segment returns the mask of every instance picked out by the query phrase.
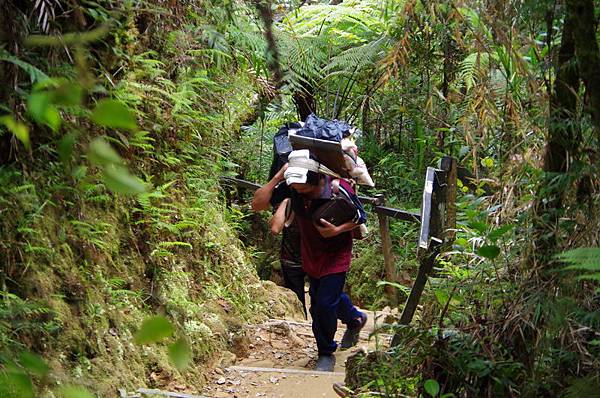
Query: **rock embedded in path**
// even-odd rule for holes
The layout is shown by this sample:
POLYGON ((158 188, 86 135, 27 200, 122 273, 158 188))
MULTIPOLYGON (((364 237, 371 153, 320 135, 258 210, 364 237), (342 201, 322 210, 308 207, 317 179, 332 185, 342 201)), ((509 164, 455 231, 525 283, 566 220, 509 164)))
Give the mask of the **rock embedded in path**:
POLYGON ((292 332, 288 337, 290 342, 292 346, 299 347, 305 346, 307 344, 303 339, 299 337, 294 333, 292 332))
POLYGON ((216 384, 222 385, 226 383, 226 381, 225 377, 222 377, 217 380, 216 379, 216 384))
POLYGON ((234 354, 239 358, 246 358, 250 355, 250 351, 253 346, 251 343, 251 341, 246 332, 237 334, 236 334, 231 337, 231 349, 234 354))
POLYGON ((237 358, 235 354, 228 351, 224 351, 221 356, 220 361, 219 363, 221 368, 226 368, 236 363, 237 358))

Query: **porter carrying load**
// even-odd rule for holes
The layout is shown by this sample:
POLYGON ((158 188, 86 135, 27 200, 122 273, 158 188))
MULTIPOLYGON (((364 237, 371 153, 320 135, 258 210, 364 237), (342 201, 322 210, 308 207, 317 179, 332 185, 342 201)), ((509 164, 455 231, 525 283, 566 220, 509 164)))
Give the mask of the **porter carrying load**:
POLYGON ((335 120, 329 121, 311 114, 307 119, 303 127, 294 131, 289 131, 289 140, 293 149, 309 149, 320 162, 343 178, 350 178, 360 185, 374 186, 374 183, 363 160, 358 155, 358 149, 352 137, 356 130, 347 123, 335 120))

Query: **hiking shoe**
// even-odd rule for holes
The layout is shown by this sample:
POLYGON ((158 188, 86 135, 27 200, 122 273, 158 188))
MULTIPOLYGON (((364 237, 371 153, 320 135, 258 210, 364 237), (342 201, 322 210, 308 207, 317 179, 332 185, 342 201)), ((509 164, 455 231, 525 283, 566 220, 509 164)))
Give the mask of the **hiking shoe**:
POLYGON ((351 326, 347 327, 347 328, 341 340, 340 349, 348 349, 356 345, 358 341, 360 333, 367 321, 367 315, 361 312, 359 323, 358 325, 350 327, 351 326))
POLYGON ((316 370, 318 371, 333 372, 335 363, 336 362, 335 357, 334 355, 330 354, 327 354, 323 355, 319 355, 317 361, 315 369, 316 370))

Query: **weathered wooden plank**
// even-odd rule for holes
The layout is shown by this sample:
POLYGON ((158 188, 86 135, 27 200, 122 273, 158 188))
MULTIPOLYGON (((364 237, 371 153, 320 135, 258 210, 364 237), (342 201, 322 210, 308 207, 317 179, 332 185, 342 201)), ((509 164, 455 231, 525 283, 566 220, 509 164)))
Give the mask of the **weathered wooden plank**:
POLYGON ((382 206, 376 206, 372 209, 378 214, 381 214, 389 217, 401 220, 406 221, 417 223, 421 223, 421 215, 417 213, 407 211, 399 209, 382 206))
POLYGON ((176 398, 209 398, 209 397, 184 393, 176 392, 172 392, 155 389, 139 388, 136 392, 146 395, 155 396, 160 396, 176 398))
MULTIPOLYGON (((389 227, 389 220, 387 216, 381 213, 377 213, 382 244, 382 249, 384 260, 384 268, 387 282, 397 282, 398 280, 392 253, 392 244, 389 227)), ((385 288, 385 292, 390 304, 396 306, 398 303, 398 291, 394 286, 386 285, 385 288)), ((385 204, 385 196, 381 194, 377 196, 381 204, 385 204)))
POLYGON ((314 138, 290 134, 288 137, 291 144, 294 150, 303 149, 309 149, 312 154, 324 165, 328 168, 341 176, 346 178, 350 176, 346 168, 346 164, 341 144, 338 142, 314 138))
POLYGON ((345 373, 341 372, 331 372, 311 370, 296 369, 284 368, 276 368, 258 367, 236 366, 231 366, 226 369, 248 372, 255 372, 262 373, 260 372, 271 373, 296 374, 314 375, 333 376, 345 376, 345 373))
POLYGON ((357 195, 361 203, 376 206, 382 205, 382 203, 380 203, 379 198, 375 197, 369 197, 365 196, 357 195))
MULTIPOLYGON (((427 171, 423 196, 423 201, 421 230, 419 235, 420 265, 417 276, 414 282, 406 302, 401 316, 400 323, 406 325, 410 323, 413 317, 426 284, 429 275, 432 271, 443 240, 445 231, 444 227, 446 211, 447 197, 447 172, 429 167, 427 171)), ((392 340, 392 346, 397 345, 399 341, 397 333, 392 340)))
POLYGON ((443 157, 441 168, 446 171, 446 181, 447 185, 446 190, 446 218, 444 228, 444 240, 446 243, 454 241, 456 236, 456 205, 457 183, 457 160, 451 157, 443 157))
POLYGON ((409 324, 413 317, 430 273, 433 268, 438 251, 432 250, 420 259, 420 266, 414 283, 401 316, 400 320, 400 324, 406 325, 409 324))
MULTIPOLYGON (((435 260, 438 254, 437 250, 434 249, 427 252, 420 260, 420 265, 418 273, 405 305, 399 323, 402 325, 407 325, 411 322, 426 284, 428 277, 432 270, 435 263, 435 260)), ((399 344, 399 337, 396 333, 392 339, 391 346, 395 346, 399 344)))
POLYGON ((445 234, 445 227, 444 229, 446 213, 446 193, 447 187, 446 178, 447 176, 445 171, 437 169, 434 169, 434 186, 432 198, 432 212, 430 220, 429 231, 430 241, 432 240, 438 243, 443 242, 445 234))
POLYGON ((233 177, 221 176, 220 179, 223 182, 232 184, 238 186, 238 187, 248 189, 254 191, 260 188, 262 186, 261 185, 233 177))

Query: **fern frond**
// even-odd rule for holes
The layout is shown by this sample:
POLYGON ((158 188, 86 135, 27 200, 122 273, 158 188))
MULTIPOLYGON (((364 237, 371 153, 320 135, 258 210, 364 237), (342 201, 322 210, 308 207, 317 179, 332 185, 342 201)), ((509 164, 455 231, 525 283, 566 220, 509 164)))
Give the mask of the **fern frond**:
POLYGON ((375 7, 366 5, 367 2, 353 4, 345 2, 337 6, 323 5, 315 5, 302 8, 300 13, 290 15, 282 23, 287 28, 305 35, 318 36, 323 34, 329 36, 334 40, 338 40, 338 44, 346 39, 346 45, 350 45, 370 40, 377 36, 383 29, 382 23, 374 12, 375 7), (341 31, 345 34, 340 36, 341 31))
POLYGON ((572 269, 590 271, 600 272, 600 248, 590 248, 577 248, 557 255, 558 259, 568 264, 567 269, 572 269))
POLYGON ((343 74, 352 74, 355 70, 359 72, 370 67, 374 67, 385 55, 385 48, 389 41, 388 37, 383 35, 378 39, 359 46, 350 48, 333 57, 329 63, 324 69, 325 72, 329 72, 328 78, 332 76, 337 72, 343 74))
POLYGON ((458 89, 464 86, 468 93, 471 88, 475 86, 477 79, 483 71, 487 69, 490 63, 491 56, 490 53, 484 52, 476 52, 468 55, 461 62, 458 69, 457 78, 455 82, 457 90, 458 89))

